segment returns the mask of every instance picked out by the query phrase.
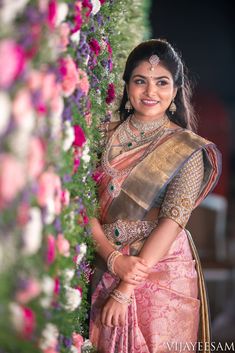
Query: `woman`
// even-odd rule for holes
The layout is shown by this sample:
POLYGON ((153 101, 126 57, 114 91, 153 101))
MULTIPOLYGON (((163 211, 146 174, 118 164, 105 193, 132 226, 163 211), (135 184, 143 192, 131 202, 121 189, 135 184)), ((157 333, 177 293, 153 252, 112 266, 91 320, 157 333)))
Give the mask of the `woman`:
POLYGON ((109 127, 107 144, 103 152, 101 164, 97 171, 99 176, 98 183, 100 210, 100 218, 91 220, 92 233, 97 247, 96 267, 92 282, 92 301, 90 331, 90 339, 99 352, 108 353, 116 353, 194 352, 208 352, 210 335, 209 330, 208 310, 203 279, 197 254, 189 232, 185 228, 192 211, 216 185, 221 171, 221 157, 216 145, 192 132, 194 124, 192 109, 189 102, 190 91, 182 61, 179 56, 169 43, 163 40, 149 40, 138 45, 129 55, 123 76, 125 87, 120 106, 120 122, 109 127))

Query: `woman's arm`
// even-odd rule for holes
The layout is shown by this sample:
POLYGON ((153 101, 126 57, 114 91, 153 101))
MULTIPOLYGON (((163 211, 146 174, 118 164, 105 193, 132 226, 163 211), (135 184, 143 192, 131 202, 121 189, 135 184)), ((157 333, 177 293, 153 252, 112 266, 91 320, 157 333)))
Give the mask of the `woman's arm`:
MULTIPOLYGON (((146 279, 149 273, 149 268, 146 263, 144 259, 140 258, 141 257, 124 255, 119 257, 115 260, 114 267, 115 273, 124 281, 130 284, 135 285, 139 284, 145 279, 146 279), (137 275, 137 278, 134 276, 137 275)), ((96 250, 106 263, 109 256, 114 250, 116 250, 108 240, 105 235, 101 225, 97 218, 90 219, 90 224, 93 238, 96 246, 96 250)))

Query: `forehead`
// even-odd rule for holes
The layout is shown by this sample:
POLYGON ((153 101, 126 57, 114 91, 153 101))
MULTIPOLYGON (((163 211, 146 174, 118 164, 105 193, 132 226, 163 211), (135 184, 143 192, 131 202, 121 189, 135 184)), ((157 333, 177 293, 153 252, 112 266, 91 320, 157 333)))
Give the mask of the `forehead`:
POLYGON ((138 75, 142 75, 148 77, 162 76, 166 76, 170 78, 172 78, 172 75, 170 71, 164 66, 160 63, 156 65, 154 65, 154 70, 152 71, 150 71, 151 65, 148 61, 141 61, 138 65, 133 71, 131 76, 138 75))

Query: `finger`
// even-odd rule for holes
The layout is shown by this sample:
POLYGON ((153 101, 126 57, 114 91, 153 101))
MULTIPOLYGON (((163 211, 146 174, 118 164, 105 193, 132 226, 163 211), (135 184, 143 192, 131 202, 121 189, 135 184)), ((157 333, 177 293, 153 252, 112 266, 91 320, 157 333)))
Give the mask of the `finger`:
POLYGON ((103 307, 103 309, 101 313, 101 321, 102 325, 105 325, 106 321, 106 311, 103 307))
POLYGON ((106 316, 105 321, 105 325, 109 327, 113 327, 112 320, 113 315, 109 313, 107 313, 106 316))
POLYGON ((119 326, 119 315, 114 315, 112 319, 112 323, 114 327, 119 326))
POLYGON ((119 324, 120 326, 124 326, 125 325, 125 321, 126 315, 125 314, 121 314, 119 317, 119 324))

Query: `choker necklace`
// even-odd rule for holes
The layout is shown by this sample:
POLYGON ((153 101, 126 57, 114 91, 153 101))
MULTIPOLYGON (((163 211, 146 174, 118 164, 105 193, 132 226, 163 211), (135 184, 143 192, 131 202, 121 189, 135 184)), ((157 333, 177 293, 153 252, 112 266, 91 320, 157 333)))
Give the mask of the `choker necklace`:
POLYGON ((142 121, 136 118, 135 115, 132 115, 130 121, 133 127, 137 129, 140 133, 143 133, 152 132, 152 131, 157 129, 164 125, 166 121, 166 117, 168 121, 168 118, 165 114, 162 118, 153 120, 154 121, 142 121))

